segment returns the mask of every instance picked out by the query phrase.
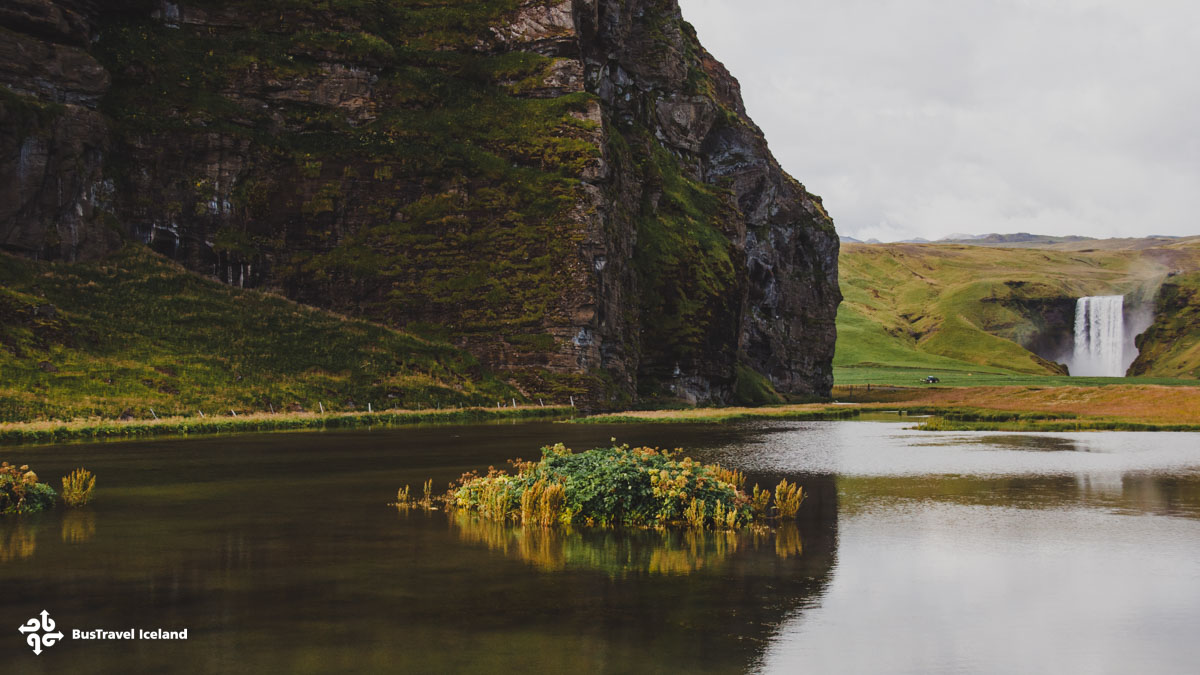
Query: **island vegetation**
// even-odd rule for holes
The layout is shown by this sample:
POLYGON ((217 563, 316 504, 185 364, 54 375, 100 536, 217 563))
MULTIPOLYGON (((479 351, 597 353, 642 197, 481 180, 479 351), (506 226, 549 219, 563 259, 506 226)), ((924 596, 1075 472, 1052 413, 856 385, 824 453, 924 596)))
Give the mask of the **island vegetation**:
MULTIPOLYGON (((576 453, 561 443, 543 448, 540 461, 509 460, 513 472, 490 467, 486 474, 471 472, 463 475, 439 501, 449 510, 474 513, 489 520, 540 526, 564 525, 650 527, 684 526, 697 529, 731 530, 774 520, 793 520, 804 498, 803 488, 784 479, 771 491, 755 486, 747 492, 744 473, 682 456, 682 449, 671 450, 615 444, 576 453)), ((434 508, 430 482, 426 482, 423 500, 415 501, 408 485, 398 491, 396 505, 403 509, 434 508)))
MULTIPOLYGON (((51 486, 40 481, 38 475, 27 465, 16 466, 6 462, 0 462, 0 515, 27 514, 37 513, 52 508, 60 496, 51 486)), ((64 504, 69 508, 81 507, 91 501, 96 481, 95 476, 87 469, 79 468, 62 478, 63 490, 61 496, 64 504)))

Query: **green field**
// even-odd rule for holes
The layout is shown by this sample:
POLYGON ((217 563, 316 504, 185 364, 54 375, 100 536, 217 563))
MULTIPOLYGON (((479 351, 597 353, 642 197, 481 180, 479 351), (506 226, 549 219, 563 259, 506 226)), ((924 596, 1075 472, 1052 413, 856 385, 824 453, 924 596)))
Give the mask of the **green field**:
POLYGON ((969 364, 956 368, 911 368, 880 366, 860 366, 834 367, 835 387, 872 384, 895 386, 920 386, 925 376, 935 376, 940 380, 935 386, 967 387, 978 386, 1019 386, 1042 387, 1065 386, 1096 386, 1142 384, 1167 385, 1197 385, 1196 379, 1148 377, 1078 377, 1008 372, 990 372, 976 369, 968 370, 969 364))
POLYGON ((1073 250, 997 248, 950 244, 842 245, 839 275, 844 299, 838 314, 838 341, 834 363, 836 384, 914 384, 931 374, 947 386, 1012 385, 1042 386, 1125 383, 1171 384, 1194 381, 1200 374, 1200 302, 1194 273, 1177 274, 1200 269, 1200 242, 1188 241, 1150 248, 1136 247, 1073 250), (1159 315, 1141 346, 1145 356, 1133 368, 1140 378, 1066 378, 1064 367, 1053 360, 1069 343, 1075 298, 1085 295, 1123 294, 1129 303, 1157 307, 1159 315))
POLYGON ((473 357, 447 344, 428 341, 363 321, 349 319, 260 292, 241 290, 203 279, 139 246, 130 246, 106 261, 74 264, 36 262, 0 254, 0 421, 128 416, 144 419, 174 415, 221 414, 293 410, 338 411, 466 405, 496 406, 496 402, 522 398, 508 386, 481 369, 473 357))

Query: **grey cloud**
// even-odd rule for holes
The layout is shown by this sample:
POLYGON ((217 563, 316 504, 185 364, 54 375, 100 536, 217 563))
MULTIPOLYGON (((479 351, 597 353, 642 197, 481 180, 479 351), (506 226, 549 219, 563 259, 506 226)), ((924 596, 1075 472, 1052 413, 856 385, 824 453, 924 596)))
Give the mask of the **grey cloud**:
POLYGON ((1153 233, 1184 235, 1200 233, 1200 82, 1193 65, 1200 62, 1200 42, 1193 37, 1200 20, 1200 4, 1159 0, 1141 3, 1088 0, 843 0, 835 2, 804 0, 681 0, 684 16, 695 25, 703 44, 739 78, 750 114, 762 128, 782 165, 824 199, 842 233, 861 238, 936 238, 955 232, 1015 232, 1131 236, 1153 233))

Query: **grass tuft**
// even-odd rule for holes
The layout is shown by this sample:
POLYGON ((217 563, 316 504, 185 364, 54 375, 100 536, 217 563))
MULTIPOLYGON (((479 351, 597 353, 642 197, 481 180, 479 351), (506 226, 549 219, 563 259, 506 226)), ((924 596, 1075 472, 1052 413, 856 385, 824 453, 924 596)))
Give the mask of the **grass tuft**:
POLYGON ((62 478, 62 498, 66 506, 72 508, 81 507, 91 501, 96 479, 90 471, 82 468, 78 468, 62 478))

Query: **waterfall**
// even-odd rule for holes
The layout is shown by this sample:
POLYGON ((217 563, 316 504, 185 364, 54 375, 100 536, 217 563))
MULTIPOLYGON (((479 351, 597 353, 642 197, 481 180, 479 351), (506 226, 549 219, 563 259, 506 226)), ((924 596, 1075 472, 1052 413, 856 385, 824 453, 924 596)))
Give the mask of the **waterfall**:
POLYGON ((1125 355, 1126 339, 1123 314, 1123 296, 1092 296, 1078 298, 1075 315, 1073 355, 1068 367, 1072 376, 1100 376, 1123 377, 1127 366, 1125 355))

